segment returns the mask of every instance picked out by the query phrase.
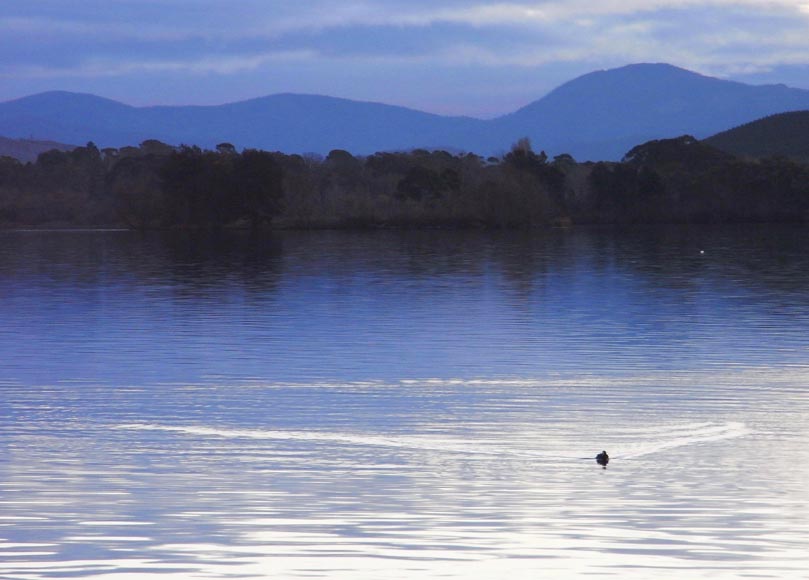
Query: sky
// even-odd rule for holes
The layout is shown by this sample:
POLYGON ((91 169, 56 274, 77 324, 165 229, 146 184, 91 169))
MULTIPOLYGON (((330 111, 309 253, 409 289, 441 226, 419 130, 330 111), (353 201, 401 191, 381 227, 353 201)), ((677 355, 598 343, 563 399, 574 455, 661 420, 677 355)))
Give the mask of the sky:
POLYGON ((756 84, 779 83, 809 89, 809 0, 548 0, 492 2, 441 0, 0 0, 0 102, 52 89, 92 93, 134 105, 222 104, 276 93, 310 93, 400 105, 435 113, 489 118, 512 111, 539 98, 557 86, 586 72, 640 62, 665 62, 708 75, 756 84))

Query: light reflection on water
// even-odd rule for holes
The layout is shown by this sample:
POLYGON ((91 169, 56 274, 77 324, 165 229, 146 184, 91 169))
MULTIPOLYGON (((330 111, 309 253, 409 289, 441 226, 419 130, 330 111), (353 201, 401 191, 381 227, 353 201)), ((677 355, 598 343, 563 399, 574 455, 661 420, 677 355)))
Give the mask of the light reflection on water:
POLYGON ((680 231, 664 232, 561 232, 548 236, 424 233, 290 235, 262 242, 236 237, 166 239, 110 233, 15 233, 1 236, 0 421, 0 578, 88 577, 463 578, 609 577, 622 578, 806 578, 809 567, 809 364, 809 252, 800 230, 680 231), (613 458, 605 471, 592 459, 603 447, 613 458))

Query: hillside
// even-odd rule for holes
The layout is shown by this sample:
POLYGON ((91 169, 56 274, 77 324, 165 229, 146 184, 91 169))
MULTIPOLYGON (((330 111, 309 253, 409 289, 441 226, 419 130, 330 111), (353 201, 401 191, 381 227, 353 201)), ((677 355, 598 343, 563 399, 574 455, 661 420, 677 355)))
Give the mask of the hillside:
POLYGON ((545 97, 506 117, 500 121, 516 129, 522 127, 529 129, 526 133, 540 146, 556 151, 561 150, 575 151, 574 157, 581 159, 618 159, 632 147, 653 139, 670 138, 685 134, 702 138, 766 115, 780 112, 809 108, 809 91, 789 88, 781 85, 755 86, 708 77, 666 64, 638 64, 611 70, 590 73, 560 86, 545 97))
POLYGON ((93 95, 56 91, 34 95, 0 104, 0 134, 13 138, 29 138, 39 140, 50 140, 67 143, 85 143, 92 141, 103 147, 136 144, 148 138, 153 127, 140 127, 142 123, 141 110, 118 102, 93 95))
POLYGON ((797 111, 769 116, 717 134, 704 140, 705 143, 738 156, 762 157, 782 156, 809 163, 809 111, 797 111))
POLYGON ((540 99, 511 114, 492 120, 442 116, 395 106, 313 95, 281 94, 217 106, 135 107, 91 95, 52 91, 0 104, 0 133, 9 137, 45 139, 71 143, 95 142, 101 147, 122 147, 154 138, 175 145, 185 143, 210 148, 225 140, 240 148, 254 148, 292 153, 326 153, 337 148, 359 154, 420 148, 470 151, 487 156, 504 154, 519 138, 528 136, 536 148, 552 155, 568 153, 580 160, 618 160, 637 143, 687 134, 702 138, 768 115, 809 108, 809 92, 780 85, 754 86, 707 77, 666 64, 640 64, 586 74, 561 86, 540 99))
POLYGON ((0 157, 5 156, 15 158, 22 162, 31 162, 36 161, 38 155, 46 151, 56 149, 62 151, 71 151, 76 146, 50 141, 41 141, 26 139, 10 139, 0 136, 0 157))

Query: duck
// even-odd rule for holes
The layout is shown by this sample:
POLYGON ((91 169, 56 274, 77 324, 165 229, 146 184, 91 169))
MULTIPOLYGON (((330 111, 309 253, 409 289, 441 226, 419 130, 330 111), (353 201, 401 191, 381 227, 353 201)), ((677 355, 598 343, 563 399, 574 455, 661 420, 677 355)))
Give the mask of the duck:
POLYGON ((606 451, 603 451, 597 455, 595 459, 596 459, 596 462, 606 468, 607 465, 609 461, 609 456, 606 451))

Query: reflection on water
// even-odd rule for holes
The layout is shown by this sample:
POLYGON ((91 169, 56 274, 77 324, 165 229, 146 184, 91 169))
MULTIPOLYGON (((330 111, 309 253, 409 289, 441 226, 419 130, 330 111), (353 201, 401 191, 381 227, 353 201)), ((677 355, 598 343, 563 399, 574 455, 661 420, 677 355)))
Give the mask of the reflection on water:
POLYGON ((66 577, 469 578, 605 577, 624 578, 805 578, 809 565, 809 333, 809 243, 798 228, 672 229, 625 232, 580 230, 542 235, 427 232, 287 234, 258 239, 228 234, 209 237, 77 232, 19 232, 0 235, 0 578, 66 577), (607 471, 593 460, 602 448, 611 454, 607 471))

